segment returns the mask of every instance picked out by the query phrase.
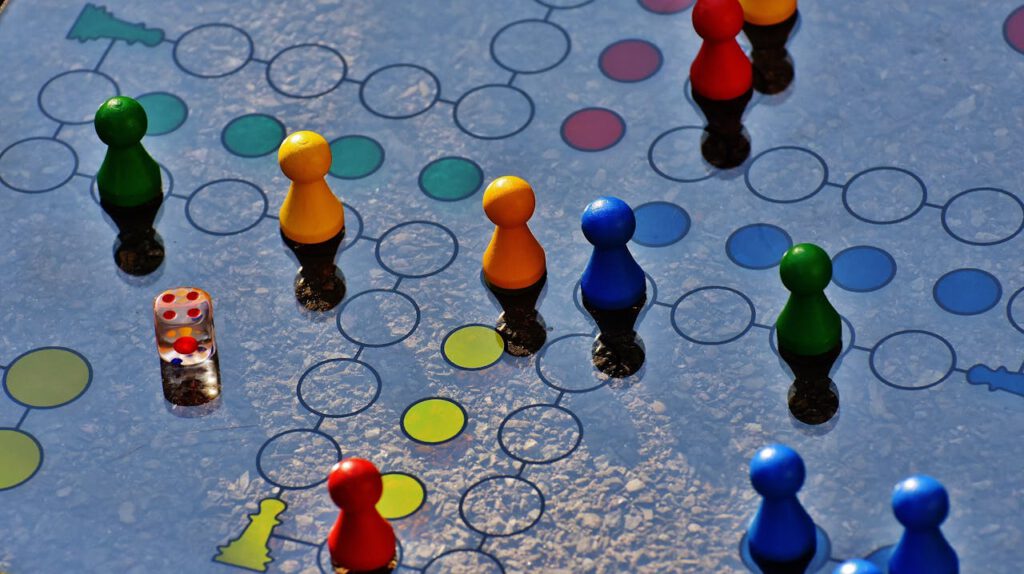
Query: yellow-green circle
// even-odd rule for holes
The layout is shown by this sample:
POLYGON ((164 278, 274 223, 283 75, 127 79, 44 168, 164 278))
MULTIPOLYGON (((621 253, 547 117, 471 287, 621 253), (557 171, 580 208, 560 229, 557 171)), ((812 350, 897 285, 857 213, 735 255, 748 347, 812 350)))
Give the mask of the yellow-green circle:
POLYGON ((383 489, 381 498, 375 507, 385 519, 392 520, 406 517, 417 511, 423 504, 425 497, 424 486, 412 476, 402 473, 387 473, 382 475, 383 489))
POLYGON ((415 441, 428 444, 439 444, 455 438, 464 428, 466 421, 466 415, 463 409, 456 403, 450 400, 441 398, 429 398, 420 401, 410 406, 403 415, 402 426, 406 434, 415 441))
POLYGON ((482 325, 467 325, 457 329, 448 336, 443 345, 443 352, 445 356, 453 365, 465 369, 480 369, 491 365, 498 361, 504 351, 504 343, 499 333, 493 328, 482 325))
POLYGON ((77 398, 87 387, 90 381, 90 368, 81 356, 66 349, 46 348, 30 352, 17 359, 8 369, 5 375, 4 383, 10 396, 23 405, 35 408, 50 408, 60 406, 77 398))
POLYGON ((11 429, 0 429, 0 491, 18 486, 33 476, 40 466, 42 461, 42 452, 38 443, 29 435, 19 430, 11 429))

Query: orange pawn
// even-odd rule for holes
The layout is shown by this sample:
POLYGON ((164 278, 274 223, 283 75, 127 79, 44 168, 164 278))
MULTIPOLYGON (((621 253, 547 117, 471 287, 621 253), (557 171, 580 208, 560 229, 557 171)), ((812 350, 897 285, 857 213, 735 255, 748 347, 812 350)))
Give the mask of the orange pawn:
POLYGON ((317 311, 326 311, 338 305, 346 292, 345 282, 335 264, 336 255, 345 234, 344 206, 330 189, 325 179, 333 160, 328 142, 319 134, 309 131, 299 131, 288 136, 280 146, 278 158, 282 172, 292 182, 279 212, 280 231, 283 241, 299 260, 300 268, 294 283, 295 297, 305 308, 317 311))
POLYGON ((327 541, 333 567, 337 573, 388 573, 396 567, 396 540, 392 526, 380 514, 375 507, 382 494, 383 488, 381 476, 377 468, 369 461, 357 458, 349 458, 334 465, 329 475, 327 484, 331 499, 340 509, 339 516, 329 532, 327 541))
POLYGON ((483 208, 488 219, 497 226, 483 255, 483 272, 485 280, 496 288, 507 290, 519 290, 528 288, 540 282, 546 276, 546 260, 544 250, 531 232, 527 224, 535 209, 535 196, 532 188, 525 180, 512 176, 504 176, 496 179, 486 189, 483 198, 483 208))

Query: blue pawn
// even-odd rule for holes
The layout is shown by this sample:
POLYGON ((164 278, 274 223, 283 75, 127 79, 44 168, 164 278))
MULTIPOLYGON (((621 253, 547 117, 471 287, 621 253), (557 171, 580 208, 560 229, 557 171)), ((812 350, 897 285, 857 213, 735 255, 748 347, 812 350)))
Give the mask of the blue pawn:
POLYGON ((750 462, 750 479, 754 488, 764 498, 748 529, 748 545, 751 556, 764 572, 803 572, 812 559, 816 549, 816 530, 814 522, 802 506, 796 495, 805 480, 805 466, 798 453, 786 445, 772 444, 759 450, 750 462))
POLYGON ((881 570, 873 564, 864 560, 857 559, 844 562, 844 563, 837 567, 833 574, 883 574, 881 570))
POLYGON ((602 197, 591 202, 583 212, 581 219, 583 233, 588 241, 594 245, 594 251, 583 273, 581 284, 582 295, 588 305, 596 309, 610 311, 630 308, 642 300, 646 290, 646 279, 643 271, 633 258, 626 245, 635 232, 636 222, 632 209, 623 200, 613 197, 602 197))
POLYGON ((957 574, 959 570, 957 555, 942 534, 939 527, 948 515, 949 499, 945 488, 935 479, 926 475, 915 475, 900 482, 894 489, 892 497, 893 510, 897 519, 905 528, 904 533, 889 558, 889 574, 957 574))

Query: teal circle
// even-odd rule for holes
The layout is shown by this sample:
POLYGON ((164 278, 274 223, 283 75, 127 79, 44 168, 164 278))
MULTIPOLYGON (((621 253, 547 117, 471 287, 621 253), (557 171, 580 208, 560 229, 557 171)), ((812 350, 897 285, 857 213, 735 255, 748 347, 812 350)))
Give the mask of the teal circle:
POLYGON ((419 188, 428 196, 439 201, 457 201, 470 196, 480 189, 483 183, 483 172, 479 165, 469 159, 460 157, 445 157, 436 160, 427 165, 421 172, 419 178, 419 188))
POLYGON ((258 157, 266 155, 277 149, 286 136, 285 127, 279 120, 271 116, 263 114, 248 114, 234 119, 225 127, 222 133, 222 143, 229 152, 242 157, 258 157))
POLYGON ((360 135, 350 135, 341 137, 331 142, 330 147, 333 159, 329 173, 334 176, 343 179, 358 179, 366 177, 377 171, 383 163, 385 154, 382 146, 375 140, 369 137, 360 135))
POLYGON ((146 134, 151 136, 162 135, 175 131, 184 123, 188 115, 188 108, 184 101, 176 95, 164 92, 155 92, 142 95, 135 99, 142 105, 146 113, 148 121, 148 128, 146 134))

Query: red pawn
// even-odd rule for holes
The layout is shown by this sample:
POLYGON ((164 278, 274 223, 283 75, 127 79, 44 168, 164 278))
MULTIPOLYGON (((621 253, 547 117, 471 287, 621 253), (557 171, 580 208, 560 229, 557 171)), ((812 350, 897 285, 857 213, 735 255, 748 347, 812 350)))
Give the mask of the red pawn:
POLYGON ((738 0, 698 0, 693 9, 692 18, 695 31, 704 41, 690 69, 691 86, 696 93, 712 100, 729 100, 740 97, 752 88, 752 64, 735 39, 744 25, 744 12, 738 0))
POLYGON ((333 566, 353 572, 387 571, 396 555, 396 540, 392 526, 379 514, 375 507, 381 496, 383 488, 381 476, 377 468, 369 461, 357 458, 349 458, 333 466, 328 477, 328 490, 333 501, 340 509, 338 518, 328 535, 328 545, 333 566))

